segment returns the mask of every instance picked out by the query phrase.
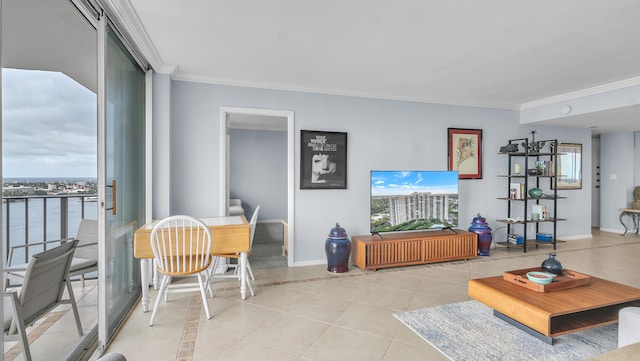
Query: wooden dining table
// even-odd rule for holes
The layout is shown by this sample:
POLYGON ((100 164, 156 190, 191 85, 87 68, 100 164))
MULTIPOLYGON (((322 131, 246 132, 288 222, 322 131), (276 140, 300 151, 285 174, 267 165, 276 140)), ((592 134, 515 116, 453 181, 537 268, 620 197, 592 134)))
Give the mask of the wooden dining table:
MULTIPOLYGON (((250 226, 245 216, 224 216, 218 217, 199 218, 210 228, 212 236, 211 254, 214 256, 221 256, 231 254, 240 253, 240 262, 241 296, 243 300, 246 298, 247 284, 247 259, 250 248, 250 226)), ((141 301, 143 312, 147 312, 149 305, 149 289, 150 280, 149 263, 154 257, 151 245, 150 238, 152 230, 157 221, 153 221, 138 228, 134 234, 134 257, 141 259, 141 265, 142 299, 141 301)), ((154 287, 157 288, 157 282, 154 280, 154 287)))

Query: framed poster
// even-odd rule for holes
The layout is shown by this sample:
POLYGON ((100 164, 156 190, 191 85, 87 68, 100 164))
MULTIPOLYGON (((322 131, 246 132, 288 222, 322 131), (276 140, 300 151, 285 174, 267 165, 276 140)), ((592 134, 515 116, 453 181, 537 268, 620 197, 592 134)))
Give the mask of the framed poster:
POLYGON ((468 129, 448 128, 448 171, 459 171, 459 179, 482 179, 482 130, 478 129, 468 129))
POLYGON ((347 189, 347 133, 301 130, 301 164, 300 189, 347 189))
POLYGON ((557 147, 557 189, 582 189, 582 171, 581 167, 582 155, 582 144, 566 143, 559 143, 557 147))

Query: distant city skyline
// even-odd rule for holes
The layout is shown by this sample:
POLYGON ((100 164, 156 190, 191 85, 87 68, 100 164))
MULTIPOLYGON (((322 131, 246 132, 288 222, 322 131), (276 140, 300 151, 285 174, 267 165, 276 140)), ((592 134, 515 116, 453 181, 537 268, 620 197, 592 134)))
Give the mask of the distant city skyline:
POLYGON ((97 120, 96 95, 91 91, 67 76, 58 72, 25 70, 3 68, 3 178, 31 178, 35 177, 70 178, 95 178, 97 174, 97 120))

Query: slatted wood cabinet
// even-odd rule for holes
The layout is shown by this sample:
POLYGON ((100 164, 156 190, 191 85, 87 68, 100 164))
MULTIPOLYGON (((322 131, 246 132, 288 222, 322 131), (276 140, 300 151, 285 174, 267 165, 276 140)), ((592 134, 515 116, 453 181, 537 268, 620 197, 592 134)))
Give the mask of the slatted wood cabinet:
POLYGON ((374 235, 352 236, 352 262, 361 269, 374 270, 385 268, 474 258, 477 257, 477 234, 470 232, 459 230, 455 233, 450 230, 433 230, 435 231, 414 232, 374 235))

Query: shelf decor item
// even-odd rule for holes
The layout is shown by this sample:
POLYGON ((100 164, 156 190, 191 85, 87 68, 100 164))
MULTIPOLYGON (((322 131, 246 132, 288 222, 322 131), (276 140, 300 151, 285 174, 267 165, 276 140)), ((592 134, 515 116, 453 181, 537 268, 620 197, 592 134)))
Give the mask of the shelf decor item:
POLYGON ((535 187, 537 188, 532 188, 528 190, 529 196, 531 196, 533 198, 539 198, 543 196, 543 191, 539 188, 535 187))
POLYGON ((543 270, 552 274, 557 275, 561 274, 563 271, 563 267, 561 263, 556 259, 556 254, 554 253, 550 253, 548 258, 542 262, 541 266, 543 270))
POLYGON ((468 231, 476 233, 478 236, 478 255, 483 256, 490 256, 490 248, 492 241, 492 230, 487 223, 485 218, 478 214, 473 220, 471 225, 468 231))
POLYGON ((340 273, 347 272, 349 259, 351 252, 351 243, 344 228, 343 228, 336 222, 336 226, 330 230, 328 237, 325 242, 325 251, 326 253, 328 266, 327 271, 335 273, 340 273))

